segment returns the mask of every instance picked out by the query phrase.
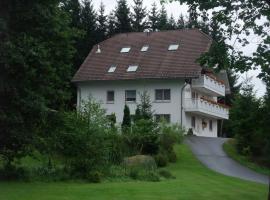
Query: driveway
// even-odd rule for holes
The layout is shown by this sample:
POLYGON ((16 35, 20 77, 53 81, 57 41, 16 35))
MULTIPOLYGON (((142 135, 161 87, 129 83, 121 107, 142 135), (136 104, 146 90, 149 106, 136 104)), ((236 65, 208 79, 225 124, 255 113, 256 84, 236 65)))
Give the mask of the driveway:
POLYGON ((256 182, 266 184, 268 184, 268 176, 257 173, 241 165, 227 156, 222 147, 223 143, 228 139, 224 138, 214 138, 202 137, 192 136, 186 138, 185 142, 190 146, 192 151, 195 155, 204 165, 213 170, 220 173, 230 176, 237 177, 242 179, 256 182))

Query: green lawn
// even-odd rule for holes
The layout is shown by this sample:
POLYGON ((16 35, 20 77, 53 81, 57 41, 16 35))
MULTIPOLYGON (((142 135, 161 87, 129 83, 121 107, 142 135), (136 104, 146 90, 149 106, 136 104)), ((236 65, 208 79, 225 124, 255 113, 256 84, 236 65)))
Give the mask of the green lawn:
POLYGON ((43 183, 1 182, 0 185, 0 199, 3 200, 91 200, 89 199, 98 200, 108 199, 123 200, 162 200, 160 199, 169 200, 252 200, 256 199, 261 200, 267 199, 267 195, 268 187, 265 185, 249 182, 234 178, 224 176, 211 171, 200 164, 194 157, 186 145, 180 145, 176 147, 176 149, 179 156, 178 162, 169 166, 168 168, 177 178, 173 180, 164 180, 160 182, 106 182, 98 184, 76 183, 77 182, 65 183, 43 183))
POLYGON ((263 174, 270 175, 270 169, 265 167, 260 166, 257 164, 251 161, 245 156, 239 155, 236 149, 235 139, 231 139, 222 145, 224 150, 230 157, 238 162, 243 165, 253 170, 263 174))

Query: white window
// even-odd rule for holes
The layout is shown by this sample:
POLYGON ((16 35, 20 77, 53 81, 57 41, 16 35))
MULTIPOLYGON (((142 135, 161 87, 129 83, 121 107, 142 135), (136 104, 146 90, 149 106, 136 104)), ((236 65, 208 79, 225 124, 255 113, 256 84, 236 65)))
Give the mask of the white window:
POLYGON ((109 103, 113 103, 114 101, 114 91, 107 91, 107 102, 109 103))
POLYGON ((170 89, 156 89, 155 92, 155 100, 160 101, 169 101, 171 98, 170 89))
POLYGON ((149 45, 145 45, 141 48, 141 52, 145 52, 148 51, 149 47, 149 45))
POLYGON ((171 118, 170 114, 157 114, 155 115, 155 119, 158 123, 159 122, 163 120, 164 120, 169 123, 170 122, 170 118, 171 118))
POLYGON ((126 90, 125 93, 125 101, 130 102, 136 102, 136 90, 126 90))
POLYGON ((133 72, 137 71, 138 65, 130 65, 127 70, 127 72, 133 72))
POLYGON ((170 46, 169 44, 168 50, 170 51, 174 51, 178 49, 179 45, 180 44, 171 44, 170 46))
POLYGON ((117 66, 116 65, 112 65, 108 70, 109 73, 111 73, 115 72, 117 66))
POLYGON ((131 47, 123 47, 120 52, 123 53, 128 53, 130 51, 131 47))

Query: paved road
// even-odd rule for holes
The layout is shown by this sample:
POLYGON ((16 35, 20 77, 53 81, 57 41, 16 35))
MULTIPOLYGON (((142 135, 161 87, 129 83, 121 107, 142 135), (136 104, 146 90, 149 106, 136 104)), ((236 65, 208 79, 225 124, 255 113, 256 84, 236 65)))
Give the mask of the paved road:
POLYGON ((242 179, 261 183, 268 184, 268 177, 264 175, 259 174, 241 165, 227 156, 222 147, 223 143, 228 139, 224 138, 216 138, 200 137, 192 136, 186 138, 185 142, 190 146, 192 151, 199 160, 205 165, 209 168, 220 173, 230 176, 237 177, 242 179))

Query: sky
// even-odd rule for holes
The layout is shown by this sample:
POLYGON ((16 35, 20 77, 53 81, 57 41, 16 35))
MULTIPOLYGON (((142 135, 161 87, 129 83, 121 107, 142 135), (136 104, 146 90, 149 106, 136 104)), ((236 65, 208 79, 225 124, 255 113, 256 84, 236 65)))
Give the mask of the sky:
MULTIPOLYGON (((260 79, 256 78, 260 71, 259 69, 255 70, 250 70, 250 71, 243 74, 239 74, 240 76, 239 80, 240 82, 246 79, 247 77, 252 78, 252 82, 254 85, 254 91, 256 91, 256 95, 259 97, 263 96, 266 90, 264 84, 260 79)), ((176 20, 177 20, 181 12, 184 16, 188 16, 188 11, 187 13, 188 7, 185 5, 180 5, 179 2, 174 2, 170 3, 166 3, 165 5, 169 18, 172 14, 176 20)), ((95 8, 97 11, 101 2, 105 3, 105 9, 106 15, 116 7, 117 1, 115 0, 92 0, 95 8)), ((251 55, 256 49, 257 43, 256 39, 251 38, 252 42, 244 48, 240 49, 244 52, 245 55, 251 55)), ((155 1, 159 8, 161 7, 160 2, 159 0, 144 0, 144 5, 149 11, 152 5, 155 1)), ((133 0, 127 0, 128 3, 130 7, 133 5, 133 0)), ((240 47, 236 45, 236 47, 240 47)), ((249 36, 252 37, 254 36, 249 36)))

